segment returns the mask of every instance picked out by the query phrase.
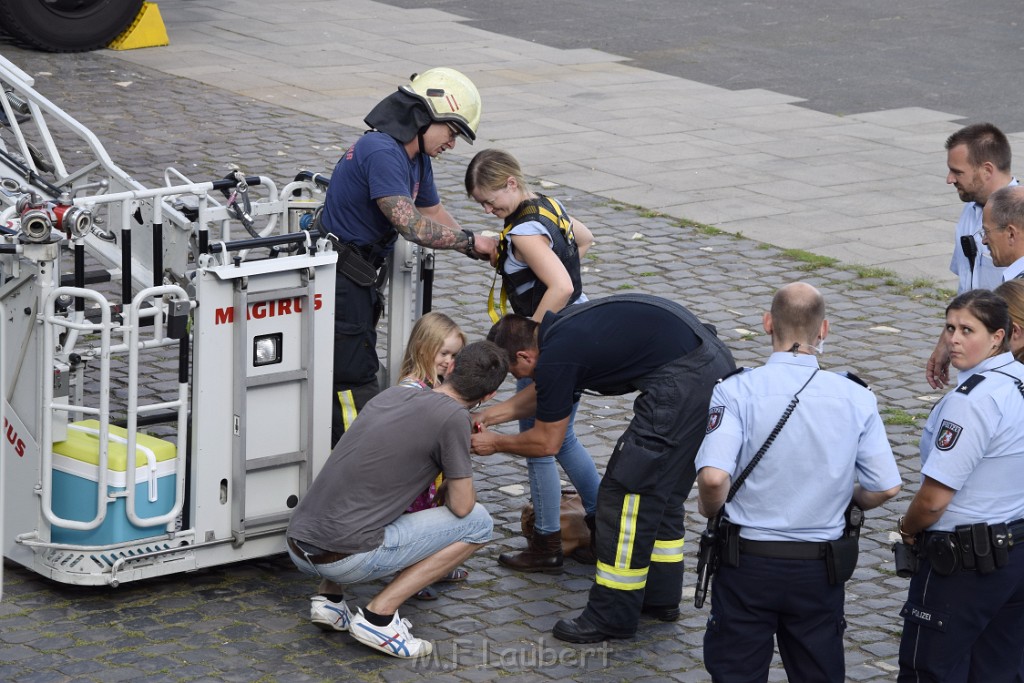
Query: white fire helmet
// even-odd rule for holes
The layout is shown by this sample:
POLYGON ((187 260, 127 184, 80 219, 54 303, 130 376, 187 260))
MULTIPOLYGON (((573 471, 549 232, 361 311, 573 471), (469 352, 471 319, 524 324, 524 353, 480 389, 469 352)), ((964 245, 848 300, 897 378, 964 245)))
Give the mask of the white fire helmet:
POLYGON ((477 88, 469 78, 455 69, 442 67, 430 69, 420 74, 413 74, 410 84, 399 87, 403 91, 416 96, 426 104, 432 119, 438 122, 452 122, 460 129, 462 137, 470 144, 475 140, 481 113, 481 100, 477 88))

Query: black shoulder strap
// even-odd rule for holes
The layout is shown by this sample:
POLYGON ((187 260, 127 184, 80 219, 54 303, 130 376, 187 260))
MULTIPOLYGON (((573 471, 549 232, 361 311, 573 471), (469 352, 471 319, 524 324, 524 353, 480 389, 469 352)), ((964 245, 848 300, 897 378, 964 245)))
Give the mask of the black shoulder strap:
POLYGON ((717 380, 717 383, 722 383, 727 379, 735 375, 742 373, 746 368, 742 366, 738 366, 733 370, 728 373, 717 380))
POLYGON ((739 489, 770 447, 792 414, 799 401, 798 397, 818 372, 817 367, 806 382, 795 394, 774 428, 761 447, 736 480, 732 483, 726 499, 726 503, 730 502, 734 497, 739 489))

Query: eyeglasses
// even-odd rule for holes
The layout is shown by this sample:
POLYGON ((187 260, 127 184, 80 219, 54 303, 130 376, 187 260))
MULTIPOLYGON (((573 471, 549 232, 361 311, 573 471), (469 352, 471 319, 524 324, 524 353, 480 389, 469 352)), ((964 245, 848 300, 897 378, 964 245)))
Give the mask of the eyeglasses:
POLYGON ((993 232, 1005 230, 1007 226, 1001 226, 993 230, 989 230, 983 226, 981 229, 972 234, 976 238, 980 237, 985 239, 990 238, 993 232))
POLYGON ((450 122, 446 122, 446 126, 447 126, 450 132, 450 140, 455 140, 455 138, 461 135, 461 129, 455 124, 450 122))

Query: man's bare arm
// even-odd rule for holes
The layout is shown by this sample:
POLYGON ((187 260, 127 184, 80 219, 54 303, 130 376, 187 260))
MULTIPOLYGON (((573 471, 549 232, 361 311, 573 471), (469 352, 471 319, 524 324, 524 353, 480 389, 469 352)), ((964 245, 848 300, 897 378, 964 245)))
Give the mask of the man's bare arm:
POLYGON ((536 385, 532 383, 507 400, 490 406, 474 415, 474 420, 485 426, 490 426, 518 419, 522 419, 533 416, 536 411, 536 385))
POLYGON ((377 205, 391 224, 402 237, 411 242, 428 248, 454 250, 474 258, 476 255, 471 246, 473 242, 472 233, 451 227, 424 215, 415 205, 411 197, 401 196, 388 196, 377 199, 377 205))
POLYGON ((461 518, 469 514, 472 510, 476 501, 476 496, 472 477, 468 478, 448 479, 444 480, 447 487, 445 499, 445 505, 457 516, 461 518))
POLYGON ((725 471, 711 466, 707 466, 700 469, 697 479, 698 487, 698 512, 709 519, 720 511, 725 502, 731 483, 731 475, 725 471))
POLYGON ((932 353, 927 363, 926 370, 926 379, 929 385, 934 389, 943 389, 949 384, 949 377, 950 359, 948 346, 946 340, 945 331, 940 336, 935 348, 932 353))
POLYGON ((491 455, 499 451, 529 457, 542 457, 556 454, 564 440, 569 422, 569 416, 557 422, 545 422, 537 419, 532 429, 512 435, 507 435, 485 429, 471 435, 471 451, 479 455, 491 455))

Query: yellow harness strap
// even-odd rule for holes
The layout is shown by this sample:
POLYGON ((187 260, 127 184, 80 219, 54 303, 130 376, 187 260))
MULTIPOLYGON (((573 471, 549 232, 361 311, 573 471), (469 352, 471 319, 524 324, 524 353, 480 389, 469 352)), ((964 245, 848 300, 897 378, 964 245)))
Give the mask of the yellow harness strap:
POLYGON ((507 310, 507 293, 503 284, 497 285, 498 271, 496 267, 488 298, 488 313, 492 323, 497 323, 507 310), (495 304, 495 289, 496 285, 500 288, 500 295, 498 305, 495 304))

